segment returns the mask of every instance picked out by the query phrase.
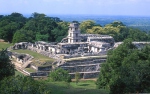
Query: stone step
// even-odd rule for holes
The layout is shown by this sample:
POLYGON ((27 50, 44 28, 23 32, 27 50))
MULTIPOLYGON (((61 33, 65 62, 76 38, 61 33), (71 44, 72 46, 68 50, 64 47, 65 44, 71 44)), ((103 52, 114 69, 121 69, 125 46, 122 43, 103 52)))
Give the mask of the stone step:
POLYGON ((22 68, 26 68, 32 61, 29 61, 25 62, 22 66, 22 68))
POLYGON ((62 66, 60 67, 66 70, 70 72, 68 73, 77 72, 86 72, 99 71, 100 69, 100 64, 93 64, 89 65, 85 65, 79 66, 81 65, 75 66, 62 66))
MULTIPOLYGON (((99 73, 101 71, 93 71, 89 72, 77 72, 79 73, 88 73, 86 74, 91 73, 99 73)), ((74 73, 68 73, 71 74, 75 74, 76 72, 72 72, 74 73)))
POLYGON ((84 66, 82 67, 86 66, 84 67, 89 66, 94 66, 95 65, 96 66, 101 64, 99 63, 95 64, 85 64, 72 66, 67 66, 63 65, 59 67, 81 67, 84 66))
POLYGON ((16 70, 27 76, 29 76, 29 74, 28 74, 25 72, 24 72, 22 68, 16 67, 15 68, 16 70))
POLYGON ((67 62, 59 66, 71 66, 82 65, 80 66, 84 65, 97 64, 103 63, 101 62, 95 62, 95 63, 91 61, 92 62, 88 62, 84 63, 80 62, 68 63, 67 62))

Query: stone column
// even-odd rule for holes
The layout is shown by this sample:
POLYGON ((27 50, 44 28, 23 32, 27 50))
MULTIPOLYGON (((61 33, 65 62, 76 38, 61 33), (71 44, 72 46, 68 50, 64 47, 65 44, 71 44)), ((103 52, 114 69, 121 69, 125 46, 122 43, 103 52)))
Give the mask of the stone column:
POLYGON ((40 50, 42 50, 42 48, 43 47, 39 46, 40 50))
POLYGON ((44 52, 46 47, 44 46, 43 46, 43 47, 44 52))
POLYGON ((48 47, 48 51, 50 51, 50 47, 48 47))

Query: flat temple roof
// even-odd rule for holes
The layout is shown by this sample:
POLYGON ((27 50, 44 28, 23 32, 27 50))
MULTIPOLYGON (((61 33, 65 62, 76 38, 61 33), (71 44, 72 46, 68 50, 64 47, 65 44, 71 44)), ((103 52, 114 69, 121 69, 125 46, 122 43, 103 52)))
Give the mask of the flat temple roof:
POLYGON ((73 43, 57 43, 60 45, 65 45, 78 44, 88 44, 88 42, 75 42, 73 43))

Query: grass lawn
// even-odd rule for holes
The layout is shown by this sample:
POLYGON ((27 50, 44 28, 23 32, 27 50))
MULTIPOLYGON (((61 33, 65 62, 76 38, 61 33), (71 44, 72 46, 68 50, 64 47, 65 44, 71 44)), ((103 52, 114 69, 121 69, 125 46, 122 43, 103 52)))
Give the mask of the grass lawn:
MULTIPOLYGON (((21 49, 19 50, 12 50, 12 52, 15 52, 28 54, 32 55, 35 59, 38 59, 42 61, 49 61, 53 62, 54 60, 54 59, 47 57, 35 52, 28 50, 24 49, 26 50, 21 49)), ((6 42, 0 42, 0 51, 3 47, 4 49, 13 45, 14 44, 10 44, 6 42)))
POLYGON ((34 72, 35 72, 37 71, 31 68, 25 68, 25 70, 31 73, 34 72))
POLYGON ((95 89, 96 88, 95 81, 89 80, 83 81, 85 80, 81 81, 78 81, 80 82, 76 84, 76 82, 71 82, 71 86, 75 88, 82 88, 91 89, 95 89))
POLYGON ((15 71, 15 76, 20 75, 20 76, 24 76, 22 73, 16 70, 15 71))
POLYGON ((51 65, 52 62, 54 62, 54 59, 48 57, 35 52, 25 49, 20 49, 18 50, 12 50, 12 52, 22 53, 29 54, 34 57, 33 62, 34 60, 33 64, 34 63, 39 66, 41 65, 48 64, 46 65, 51 65), (42 63, 40 64, 38 63, 36 64, 36 61, 40 61, 42 63), (48 62, 48 63, 44 63, 46 62, 48 62), (43 62, 44 64, 42 64, 43 62))
POLYGON ((14 44, 12 44, 5 42, 0 42, 0 50, 7 48, 13 45, 14 44))
POLYGON ((44 56, 40 54, 29 50, 24 49, 20 49, 18 50, 12 50, 12 52, 16 52, 21 53, 30 54, 32 56, 36 59, 40 60, 41 61, 52 61, 53 62, 55 60, 46 56, 44 56))
POLYGON ((96 89, 96 86, 94 81, 81 81, 77 84, 77 86, 75 82, 71 82, 70 84, 63 82, 48 82, 48 87, 52 92, 52 94, 109 94, 109 91, 104 90, 100 89, 96 89))
MULTIPOLYGON (((12 50, 12 52, 16 52, 21 53, 29 54, 34 57, 33 62, 34 60, 33 64, 34 63, 38 66, 42 66, 40 65, 44 66, 48 66, 52 64, 53 61, 54 63, 54 59, 48 57, 35 52, 25 49, 20 49, 18 50, 12 50), (42 63, 41 64, 37 63, 37 61, 42 63), (45 64, 45 62, 46 62, 46 63, 45 64)), ((13 45, 14 44, 10 44, 6 42, 0 42, 0 49, 1 51, 3 47, 4 49, 9 47, 13 45)))

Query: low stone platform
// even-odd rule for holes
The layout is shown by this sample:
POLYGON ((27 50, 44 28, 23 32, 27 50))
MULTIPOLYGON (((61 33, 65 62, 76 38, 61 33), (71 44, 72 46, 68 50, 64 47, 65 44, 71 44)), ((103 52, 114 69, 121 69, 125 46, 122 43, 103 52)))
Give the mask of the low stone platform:
POLYGON ((80 78, 83 79, 97 78, 99 74, 100 70, 101 67, 100 67, 102 63, 104 63, 106 61, 106 57, 108 57, 105 55, 100 56, 95 56, 91 57, 93 56, 84 57, 80 58, 82 57, 76 58, 64 59, 64 61, 62 62, 57 62, 60 64, 56 64, 59 66, 56 66, 64 69, 68 71, 69 71, 69 73, 71 76, 73 80, 75 76, 76 71, 77 72, 80 74, 80 78))

